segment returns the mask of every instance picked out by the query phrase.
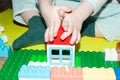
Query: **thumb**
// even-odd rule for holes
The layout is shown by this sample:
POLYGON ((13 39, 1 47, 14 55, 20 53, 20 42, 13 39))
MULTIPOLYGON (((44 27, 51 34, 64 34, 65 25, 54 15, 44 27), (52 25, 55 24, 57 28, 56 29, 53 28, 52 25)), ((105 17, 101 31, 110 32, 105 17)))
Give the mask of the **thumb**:
POLYGON ((66 14, 63 10, 59 10, 58 13, 60 17, 64 18, 66 14))
POLYGON ((58 11, 59 16, 63 18, 67 15, 67 14, 72 12, 72 8, 64 6, 60 6, 60 9, 58 11))

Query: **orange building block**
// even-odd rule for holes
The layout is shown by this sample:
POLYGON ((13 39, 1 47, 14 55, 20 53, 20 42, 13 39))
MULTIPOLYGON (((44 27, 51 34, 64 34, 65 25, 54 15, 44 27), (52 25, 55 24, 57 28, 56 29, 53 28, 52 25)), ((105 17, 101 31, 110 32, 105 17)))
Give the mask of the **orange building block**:
POLYGON ((51 80, 83 80, 83 72, 81 68, 65 67, 53 67, 51 71, 51 80))
POLYGON ((120 42, 118 42, 116 46, 116 48, 118 55, 118 61, 120 61, 120 42))

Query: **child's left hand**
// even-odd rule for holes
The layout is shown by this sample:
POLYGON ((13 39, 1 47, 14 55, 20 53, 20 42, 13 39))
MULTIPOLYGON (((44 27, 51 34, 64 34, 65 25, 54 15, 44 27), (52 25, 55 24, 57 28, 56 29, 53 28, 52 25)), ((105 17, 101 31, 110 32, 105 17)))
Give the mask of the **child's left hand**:
POLYGON ((63 40, 69 36, 72 35, 70 42, 71 45, 79 43, 81 35, 80 33, 82 26, 83 22, 92 14, 93 10, 93 8, 90 3, 89 3, 85 0, 79 4, 78 7, 77 7, 73 10, 71 11, 73 12, 67 13, 66 13, 62 11, 63 10, 59 11, 59 15, 64 18, 63 19, 62 25, 64 27, 62 28, 66 31, 62 34, 61 39, 63 40))
POLYGON ((63 40, 69 36, 72 35, 70 42, 71 46, 72 44, 76 44, 79 43, 81 35, 80 32, 82 24, 82 22, 83 22, 77 14, 79 13, 76 11, 74 11, 70 13, 62 13, 62 12, 61 10, 60 14, 63 18, 63 22, 62 23, 63 29, 66 31, 62 34, 61 39, 63 40))

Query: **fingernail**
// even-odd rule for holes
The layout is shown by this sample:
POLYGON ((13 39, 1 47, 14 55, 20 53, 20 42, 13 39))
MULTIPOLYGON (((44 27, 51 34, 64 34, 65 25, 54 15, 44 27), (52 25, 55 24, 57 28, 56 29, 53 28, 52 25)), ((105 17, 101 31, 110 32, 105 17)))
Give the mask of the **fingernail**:
POLYGON ((55 39, 52 38, 50 38, 50 42, 51 42, 55 39))
POLYGON ((55 37, 58 35, 55 33, 54 36, 55 37))

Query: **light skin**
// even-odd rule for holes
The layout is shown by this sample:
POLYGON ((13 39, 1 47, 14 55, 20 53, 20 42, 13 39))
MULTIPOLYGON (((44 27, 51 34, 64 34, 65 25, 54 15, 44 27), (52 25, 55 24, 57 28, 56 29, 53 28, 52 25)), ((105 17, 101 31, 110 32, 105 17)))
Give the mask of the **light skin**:
MULTIPOLYGON (((49 42, 48 41, 52 42, 57 35, 58 30, 61 23, 60 17, 64 18, 63 19, 62 23, 63 27, 63 28, 65 31, 61 37, 62 41, 63 40, 68 37, 68 36, 72 34, 71 41, 70 39, 70 44, 74 44, 75 42, 75 44, 79 43, 81 37, 79 36, 81 36, 80 31, 82 27, 82 23, 93 13, 93 9, 91 5, 85 0, 78 5, 78 7, 76 7, 73 11, 72 8, 65 6, 53 6, 51 5, 52 1, 53 0, 38 0, 38 3, 40 6, 41 13, 46 23, 47 27, 45 34, 45 42, 49 42)), ((40 16, 38 12, 34 10, 30 10, 30 11, 23 12, 21 15, 25 21, 27 24, 28 22, 28 21, 31 17, 36 16, 40 16)), ((103 37, 98 28, 95 25, 95 33, 96 37, 103 37)))
MULTIPOLYGON (((61 37, 62 41, 63 40, 72 34, 72 37, 70 41, 70 45, 71 44, 77 43, 75 44, 79 43, 81 34, 80 33, 82 27, 82 23, 93 13, 93 9, 91 5, 85 0, 79 4, 78 7, 77 6, 74 10, 73 9, 71 13, 65 13, 65 12, 61 10, 60 12, 59 10, 59 15, 64 18, 62 24, 65 31, 61 37)), ((100 32, 96 25, 95 26, 95 36, 98 37, 103 37, 103 36, 100 32)))
POLYGON ((55 39, 53 38, 57 36, 57 31, 58 33, 59 26, 61 22, 60 17, 58 14, 58 11, 61 10, 62 10, 67 13, 67 12, 71 12, 71 8, 64 6, 52 6, 51 3, 53 1, 49 0, 40 0, 38 1, 39 3, 42 15, 45 20, 47 27, 45 34, 45 42, 51 41, 49 42, 51 42, 55 39))

